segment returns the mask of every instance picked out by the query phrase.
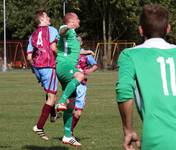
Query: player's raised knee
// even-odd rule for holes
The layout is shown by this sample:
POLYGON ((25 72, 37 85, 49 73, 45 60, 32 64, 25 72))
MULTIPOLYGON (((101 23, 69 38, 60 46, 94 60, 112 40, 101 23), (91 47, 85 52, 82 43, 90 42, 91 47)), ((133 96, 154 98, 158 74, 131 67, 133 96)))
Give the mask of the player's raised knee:
POLYGON ((80 72, 76 72, 74 75, 74 76, 77 80, 81 82, 83 79, 84 81, 85 75, 84 74, 80 72))

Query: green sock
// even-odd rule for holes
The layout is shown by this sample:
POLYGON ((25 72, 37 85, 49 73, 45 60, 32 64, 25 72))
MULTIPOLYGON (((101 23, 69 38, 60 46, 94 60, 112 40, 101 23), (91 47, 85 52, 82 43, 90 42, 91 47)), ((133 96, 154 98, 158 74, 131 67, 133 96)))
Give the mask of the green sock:
POLYGON ((64 136, 69 137, 73 136, 72 135, 71 131, 72 123, 72 115, 73 109, 69 109, 65 111, 64 112, 63 116, 64 124, 64 136))
POLYGON ((61 99, 60 97, 59 103, 66 103, 67 100, 76 89, 76 87, 81 83, 75 78, 73 78, 67 85, 65 89, 62 94, 61 99))

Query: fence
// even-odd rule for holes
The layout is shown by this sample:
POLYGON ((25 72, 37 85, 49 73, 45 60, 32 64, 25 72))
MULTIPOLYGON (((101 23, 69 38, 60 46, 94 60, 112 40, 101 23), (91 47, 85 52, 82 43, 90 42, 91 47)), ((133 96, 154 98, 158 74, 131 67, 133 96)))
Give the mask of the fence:
MULTIPOLYGON (((118 41, 110 43, 106 43, 95 41, 84 41, 84 45, 82 46, 86 49, 89 49, 95 51, 95 58, 97 61, 100 69, 101 68, 105 68, 104 58, 106 58, 106 54, 107 54, 109 50, 110 54, 110 64, 109 62, 110 68, 114 69, 116 65, 116 61, 120 53, 124 48, 129 47, 133 47, 135 46, 135 42, 122 41, 118 41)), ((28 40, 20 40, 18 41, 7 41, 6 45, 7 51, 7 65, 8 69, 15 68, 20 68, 18 69, 24 68, 28 68, 29 66, 29 65, 26 59, 26 52, 28 40)), ((3 62, 3 55, 4 50, 3 47, 4 45, 3 41, 0 41, 0 68, 2 68, 3 62)))
POLYGON ((107 43, 102 43, 104 42, 97 43, 96 48, 95 55, 96 53, 95 57, 96 61, 97 61, 100 68, 113 69, 117 68, 116 67, 116 60, 117 60, 119 55, 122 50, 129 47, 133 47, 136 46, 135 42, 121 41, 115 41, 117 42, 107 43))
MULTIPOLYGON (((7 65, 8 69, 15 68, 27 68, 28 66, 28 64, 26 58, 26 50, 25 52, 27 42, 25 41, 7 41, 6 44, 6 49, 7 61, 7 65)), ((0 41, 0 67, 2 68, 3 63, 4 49, 4 42, 2 41, 0 41)))

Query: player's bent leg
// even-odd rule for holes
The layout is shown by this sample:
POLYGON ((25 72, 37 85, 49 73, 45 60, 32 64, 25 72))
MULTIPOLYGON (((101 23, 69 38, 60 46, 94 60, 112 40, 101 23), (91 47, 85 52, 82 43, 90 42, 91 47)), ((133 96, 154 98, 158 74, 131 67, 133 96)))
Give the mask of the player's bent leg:
POLYGON ((66 102, 67 100, 71 95, 74 91, 76 91, 77 86, 80 84, 80 79, 84 77, 83 73, 80 78, 79 79, 79 80, 75 78, 72 79, 67 85, 60 99, 56 105, 55 107, 58 112, 61 111, 65 111, 67 109, 66 102))
POLYGON ((75 78, 80 82, 84 80, 85 76, 82 72, 77 72, 74 74, 74 78, 75 78))
POLYGON ((59 65, 57 63, 56 68, 56 70, 58 78, 60 81, 63 88, 64 86, 63 90, 64 89, 61 97, 58 101, 58 103, 55 108, 56 108, 57 111, 64 110, 66 110, 67 109, 66 104, 67 99, 69 98, 74 91, 76 91, 76 88, 84 78, 84 74, 78 71, 78 69, 73 65, 68 62, 64 62, 59 65))

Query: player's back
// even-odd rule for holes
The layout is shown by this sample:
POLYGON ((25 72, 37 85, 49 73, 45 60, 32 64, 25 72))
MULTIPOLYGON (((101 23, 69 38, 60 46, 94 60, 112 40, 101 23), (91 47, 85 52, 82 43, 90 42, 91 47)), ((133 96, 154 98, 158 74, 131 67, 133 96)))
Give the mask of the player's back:
POLYGON ((37 67, 55 67, 55 57, 52 50, 50 48, 50 36, 49 27, 45 26, 41 26, 37 28, 35 32, 33 32, 31 40, 32 41, 32 45, 34 48, 33 56, 34 66, 37 67))
POLYGON ((160 46, 151 46, 149 47, 144 44, 135 48, 124 51, 125 55, 128 55, 131 62, 134 67, 135 77, 137 82, 136 83, 138 91, 138 95, 137 99, 139 103, 139 96, 140 98, 140 105, 143 118, 143 141, 146 141, 142 145, 142 150, 147 147, 148 148, 144 150, 169 150, 174 149, 172 145, 176 140, 176 136, 175 138, 176 132, 176 46, 166 43, 165 47, 162 47, 162 42, 160 46), (174 135, 174 137, 171 136, 174 135))

